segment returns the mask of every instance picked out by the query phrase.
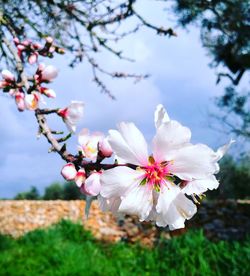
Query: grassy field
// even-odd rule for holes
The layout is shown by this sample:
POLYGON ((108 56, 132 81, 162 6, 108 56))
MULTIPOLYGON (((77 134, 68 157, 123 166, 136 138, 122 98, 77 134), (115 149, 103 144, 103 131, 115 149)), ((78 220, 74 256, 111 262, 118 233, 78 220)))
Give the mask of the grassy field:
POLYGON ((62 221, 61 223, 47 230, 37 230, 28 234, 17 240, 4 236, 0 236, 0 275, 30 275, 34 276, 39 275, 118 275, 209 275, 249 275, 250 263, 250 238, 241 243, 233 242, 225 242, 213 243, 207 240, 201 231, 191 231, 186 235, 168 240, 161 240, 157 246, 153 249, 144 248, 138 245, 129 245, 124 243, 108 244, 96 241, 89 232, 83 230, 81 226, 67 221, 62 221))

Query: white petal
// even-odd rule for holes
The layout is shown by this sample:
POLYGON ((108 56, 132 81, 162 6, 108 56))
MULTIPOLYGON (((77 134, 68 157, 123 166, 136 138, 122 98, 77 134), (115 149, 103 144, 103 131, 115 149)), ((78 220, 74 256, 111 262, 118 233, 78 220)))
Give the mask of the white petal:
POLYGON ((108 142, 110 143, 111 147, 116 155, 127 163, 131 163, 137 165, 146 165, 148 162, 148 158, 147 145, 145 140, 141 132, 137 129, 133 123, 120 123, 119 128, 120 132, 115 130, 109 130, 108 142))
POLYGON ((179 188, 177 186, 168 190, 165 188, 164 192, 160 194, 157 206, 156 205, 157 212, 157 216, 156 225, 163 227, 169 225, 171 230, 185 227, 184 226, 185 219, 190 219, 197 211, 196 205, 183 194, 181 193, 179 188))
POLYGON ((118 129, 120 132, 124 140, 132 152, 133 152, 139 163, 139 164, 146 165, 148 164, 148 153, 147 144, 143 135, 136 126, 132 123, 127 123, 123 122, 118 125, 118 129))
POLYGON ((218 149, 216 152, 216 161, 219 161, 225 154, 229 149, 232 144, 235 143, 235 140, 231 139, 228 144, 226 144, 218 149))
POLYGON ((170 171, 181 179, 186 180, 200 179, 204 179, 213 174, 218 170, 218 164, 215 159, 216 155, 214 151, 205 145, 201 144, 191 145, 182 148, 174 152, 173 157, 173 163, 171 166, 170 171))
POLYGON ((182 192, 188 195, 197 194, 197 195, 201 194, 205 192, 209 189, 210 190, 217 189, 219 185, 219 183, 215 176, 213 175, 212 175, 205 179, 194 180, 189 182, 188 182, 186 186, 182 189, 182 192))
POLYGON ((163 161, 168 161, 172 159, 172 152, 177 149, 186 144, 190 142, 191 136, 191 132, 188 128, 183 126, 179 123, 176 121, 171 120, 167 123, 163 124, 158 128, 155 136, 153 140, 153 153, 154 157, 158 162, 163 161))
POLYGON ((101 179, 101 190, 100 194, 104 197, 108 198, 115 197, 119 197, 124 195, 131 187, 135 185, 139 185, 143 172, 134 170, 130 168, 126 167, 117 167, 112 169, 104 171, 101 176, 100 181, 101 179))
POLYGON ((158 105, 157 105, 154 118, 155 124, 156 129, 160 127, 162 124, 170 121, 170 119, 164 107, 162 107, 164 106, 160 104, 158 105))
POLYGON ((152 191, 150 188, 149 190, 147 186, 135 185, 129 192, 122 200, 118 211, 127 214, 133 215, 137 215, 141 221, 145 220, 148 217, 153 206, 153 202, 152 191))

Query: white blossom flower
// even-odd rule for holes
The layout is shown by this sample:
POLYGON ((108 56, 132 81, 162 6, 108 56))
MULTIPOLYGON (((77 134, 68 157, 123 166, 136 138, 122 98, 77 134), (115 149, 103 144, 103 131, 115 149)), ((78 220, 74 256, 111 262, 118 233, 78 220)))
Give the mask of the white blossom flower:
POLYGON ((95 132, 91 133, 88 129, 84 128, 79 134, 78 138, 78 142, 80 145, 78 148, 83 154, 85 157, 95 161, 100 151, 100 149, 103 156, 104 157, 110 157, 112 154, 112 149, 111 149, 109 144, 103 144, 106 142, 102 142, 105 140, 103 133, 99 132, 95 132))
POLYGON ((82 119, 83 115, 84 107, 84 103, 80 101, 72 101, 70 105, 67 107, 58 111, 58 115, 62 117, 62 118, 69 130, 69 131, 74 132, 76 131, 76 126, 78 122, 82 119))
MULTIPOLYGON (((196 213, 196 205, 183 194, 181 188, 175 184, 175 178, 185 181, 190 181, 202 179, 206 179, 218 171, 218 154, 207 146, 202 144, 198 144, 194 145, 190 143, 191 134, 190 130, 176 121, 170 120, 162 106, 158 106, 155 115, 156 134, 153 140, 152 147, 153 154, 149 156, 148 151, 147 144, 142 134, 133 123, 119 123, 118 130, 110 130, 108 140, 114 152, 118 158, 131 165, 128 166, 120 166, 103 172, 101 179, 101 196, 105 198, 107 202, 121 202, 116 205, 118 212, 137 215, 141 221, 146 220, 154 220, 158 226, 168 226, 172 229, 183 228, 185 219, 189 219, 196 213)), ((102 198, 102 205, 110 209, 110 205, 104 203, 102 198)))

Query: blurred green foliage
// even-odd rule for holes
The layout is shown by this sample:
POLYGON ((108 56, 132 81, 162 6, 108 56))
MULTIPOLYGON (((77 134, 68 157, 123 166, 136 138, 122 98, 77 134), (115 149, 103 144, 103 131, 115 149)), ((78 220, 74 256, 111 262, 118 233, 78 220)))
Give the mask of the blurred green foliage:
POLYGON ((250 198, 250 156, 246 156, 239 158, 235 160, 232 156, 226 155, 220 162, 220 171, 217 177, 220 183, 219 189, 212 191, 207 192, 208 198, 224 198, 245 199, 250 198))
POLYGON ((17 240, 4 236, 0 236, 0 275, 97 275, 179 275, 249 275, 250 261, 250 238, 242 242, 222 242, 214 243, 206 239, 201 231, 190 231, 186 235, 168 240, 160 240, 156 246, 152 249, 145 248, 138 245, 131 245, 121 242, 114 244, 109 244, 102 242, 96 241, 89 232, 85 231, 81 226, 67 221, 63 221, 55 226, 46 230, 37 230, 28 234, 17 240))
POLYGON ((61 200, 70 200, 85 199, 84 195, 80 193, 79 189, 74 182, 65 182, 64 184, 56 183, 57 182, 53 183, 49 186, 45 188, 45 191, 43 196, 40 195, 36 187, 31 187, 29 191, 27 192, 18 193, 14 198, 14 199, 21 200, 25 199, 30 200, 61 200))

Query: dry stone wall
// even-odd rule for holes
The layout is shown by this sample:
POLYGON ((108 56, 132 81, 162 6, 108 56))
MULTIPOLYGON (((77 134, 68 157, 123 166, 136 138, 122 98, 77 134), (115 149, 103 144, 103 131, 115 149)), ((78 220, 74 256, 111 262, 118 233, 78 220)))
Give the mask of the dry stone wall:
POLYGON ((208 237, 216 240, 221 239, 243 239, 246 235, 250 233, 250 201, 237 201, 231 200, 215 202, 203 202, 200 207, 197 214, 192 220, 187 222, 187 227, 178 231, 170 232, 166 229, 158 228, 151 223, 140 223, 136 217, 126 216, 124 220, 119 220, 113 217, 111 213, 107 212, 101 212, 97 202, 93 202, 88 219, 84 217, 85 201, 81 200, 65 201, 60 200, 50 201, 12 200, 0 200, 0 233, 10 235, 16 238, 28 232, 38 228, 45 228, 58 222, 63 219, 68 219, 74 222, 81 222, 85 229, 90 230, 97 239, 113 242, 124 240, 133 243, 139 241, 146 245, 153 245, 162 234, 166 238, 184 233, 191 227, 198 228, 202 227, 208 237))

